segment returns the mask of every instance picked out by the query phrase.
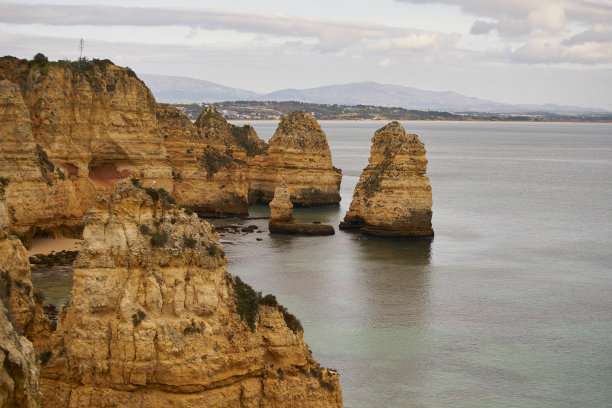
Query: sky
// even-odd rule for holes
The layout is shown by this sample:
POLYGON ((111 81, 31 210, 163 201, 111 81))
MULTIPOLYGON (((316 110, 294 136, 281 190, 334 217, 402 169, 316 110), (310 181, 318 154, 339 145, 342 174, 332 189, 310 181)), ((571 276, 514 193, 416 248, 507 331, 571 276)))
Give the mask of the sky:
POLYGON ((612 0, 307 0, 234 0, 225 2, 204 0, 142 1, 94 0, 89 2, 66 0, 23 0, 16 2, 0 0, 0 54, 29 59, 39 51, 53 59, 78 59, 80 37, 85 41, 84 55, 89 58, 111 59, 116 65, 128 66, 138 73, 186 76, 262 93, 288 88, 300 89, 353 82, 372 81, 436 91, 452 90, 466 95, 507 103, 540 104, 547 103, 612 109, 612 0))

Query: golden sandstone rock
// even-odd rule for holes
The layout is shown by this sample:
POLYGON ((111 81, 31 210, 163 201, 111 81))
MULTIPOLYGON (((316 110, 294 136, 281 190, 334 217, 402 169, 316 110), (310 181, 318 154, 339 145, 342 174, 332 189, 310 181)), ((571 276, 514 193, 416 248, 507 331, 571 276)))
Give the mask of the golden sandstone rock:
POLYGON ((290 192, 284 180, 281 180, 281 183, 276 187, 273 200, 269 203, 270 209, 270 222, 278 222, 293 223, 293 217, 292 210, 293 206, 290 200, 290 192))
POLYGON ((341 229, 357 229, 366 234, 385 236, 430 237, 434 235, 431 223, 432 194, 429 179, 425 176, 427 164, 424 146, 415 134, 407 134, 399 122, 393 121, 375 132, 372 142, 368 166, 364 169, 355 188, 350 208, 340 226, 341 229))
POLYGON ((40 395, 38 384, 38 370, 34 350, 30 341, 18 334, 7 318, 4 306, 0 303, 0 408, 37 408, 40 395))
POLYGON ((69 305, 60 312, 58 327, 52 338, 52 356, 42 372, 41 387, 46 407, 88 406, 207 407, 334 407, 343 406, 337 373, 322 368, 315 362, 302 338, 301 324, 270 296, 262 297, 241 281, 226 272, 223 249, 210 225, 196 216, 171 205, 163 194, 157 195, 153 189, 144 190, 132 180, 119 181, 111 198, 101 195, 96 197, 95 207, 86 215, 83 248, 74 264, 74 285, 69 305))
POLYGON ((291 201, 295 206, 306 207, 321 205, 336 204, 340 202, 339 190, 342 176, 340 170, 333 167, 331 155, 326 136, 313 116, 306 112, 296 111, 282 117, 274 136, 270 139, 267 154, 252 157, 248 159, 249 203, 261 202, 268 203, 273 199, 275 188, 282 178, 291 191, 291 201))
POLYGON ((182 112, 169 105, 157 104, 149 89, 131 70, 115 66, 108 60, 50 62, 40 53, 31 62, 11 57, 0 58, 0 183, 6 191, 10 229, 19 234, 28 246, 35 234, 79 237, 82 230, 82 217, 92 205, 96 193, 110 194, 116 181, 125 177, 137 177, 143 185, 161 187, 171 193, 178 203, 206 216, 247 215, 249 204, 259 202, 268 203, 280 178, 285 178, 293 193, 292 199, 297 207, 338 203, 341 174, 332 167, 331 156, 325 136, 314 118, 303 112, 286 115, 269 146, 259 138, 251 126, 232 126, 213 108, 207 108, 193 125, 182 112))

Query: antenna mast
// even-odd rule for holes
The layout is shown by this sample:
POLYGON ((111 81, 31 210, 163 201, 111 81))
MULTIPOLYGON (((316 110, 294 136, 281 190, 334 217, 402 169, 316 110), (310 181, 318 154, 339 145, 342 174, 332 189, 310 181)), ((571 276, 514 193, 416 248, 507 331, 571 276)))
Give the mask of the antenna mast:
POLYGON ((82 61, 83 50, 84 46, 84 41, 82 37, 80 40, 80 52, 79 61, 82 61))

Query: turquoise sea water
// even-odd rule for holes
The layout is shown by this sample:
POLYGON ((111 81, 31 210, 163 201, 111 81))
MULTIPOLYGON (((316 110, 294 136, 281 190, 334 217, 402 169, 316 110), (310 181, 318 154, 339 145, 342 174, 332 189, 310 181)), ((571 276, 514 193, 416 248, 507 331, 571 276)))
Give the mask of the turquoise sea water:
MULTIPOLYGON (((566 124, 404 122, 408 132, 417 133, 426 146, 433 197, 434 240, 375 239, 341 231, 330 237, 288 237, 259 234, 226 234, 221 238, 231 262, 228 270, 265 293, 274 293, 284 305, 301 319, 309 345, 320 364, 340 371, 345 407, 612 407, 612 125, 566 124)), ((371 136, 383 123, 351 123, 329 122, 321 124, 329 139, 335 166, 344 170, 341 206, 293 211, 298 221, 317 220, 337 226, 350 204, 353 189, 368 158, 371 136)), ((262 138, 270 139, 276 127, 276 123, 256 123, 254 127, 262 138)), ((251 216, 266 215, 267 206, 251 207, 251 216)), ((266 231, 266 220, 224 221, 256 224, 266 231)))

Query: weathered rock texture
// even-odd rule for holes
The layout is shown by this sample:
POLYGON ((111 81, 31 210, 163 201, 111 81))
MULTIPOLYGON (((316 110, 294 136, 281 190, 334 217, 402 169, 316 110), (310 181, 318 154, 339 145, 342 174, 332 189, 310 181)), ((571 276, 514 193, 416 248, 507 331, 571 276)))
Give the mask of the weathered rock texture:
POLYGON ((156 117, 156 103, 149 89, 129 70, 115 66, 108 60, 83 63, 80 67, 68 62, 50 63, 41 55, 30 61, 7 57, 0 59, 0 175, 7 180, 6 195, 11 215, 11 228, 27 239, 39 231, 51 235, 80 235, 83 214, 90 208, 97 193, 110 193, 116 180, 131 175, 140 178, 144 184, 157 180, 157 185, 171 191, 172 185, 171 170, 156 117))
POLYGON ((343 405, 336 372, 323 369, 312 359, 298 323, 270 295, 262 298, 226 272, 223 250, 209 224, 168 204, 162 195, 154 202, 155 192, 143 190, 127 180, 119 182, 111 197, 96 196, 95 206, 85 217, 83 249, 74 264, 74 285, 69 305, 60 313, 57 331, 53 335, 52 357, 44 367, 41 383, 45 407, 85 406, 160 407, 335 407, 343 405))
POLYGON ((292 210, 293 206, 290 200, 290 192, 284 180, 281 180, 281 183, 276 187, 273 200, 269 203, 270 209, 270 223, 278 222, 293 223, 293 217, 292 210))
MULTIPOLYGON (((43 310, 42 299, 38 293, 35 294, 30 277, 30 267, 28 255, 21 241, 13 235, 7 235, 6 229, 1 229, 0 234, 0 296, 9 316, 11 321, 20 333, 27 337, 30 341, 34 342, 34 349, 38 354, 49 349, 50 323, 43 310)), ((4 196, 0 191, 0 225, 7 225, 6 212, 1 210, 6 207, 4 196)))
POLYGON ((40 396, 38 381, 39 374, 34 351, 32 343, 18 333, 7 318, 4 306, 0 303, 0 407, 5 408, 33 408, 37 407, 40 396))
POLYGON ((368 165, 362 173, 353 195, 353 200, 340 228, 359 228, 363 233, 384 236, 429 237, 433 236, 431 221, 432 194, 429 179, 425 176, 427 164, 424 146, 415 134, 406 134, 400 123, 395 121, 374 132, 368 165))
POLYGON ((318 224, 298 224, 294 223, 292 211, 293 206, 290 200, 290 191, 285 182, 282 180, 275 190, 274 199, 269 203, 271 214, 269 224, 269 231, 273 233, 277 233, 295 235, 309 235, 313 236, 326 235, 334 235, 335 231, 333 227, 329 225, 318 224))
POLYGON ((0 190, 0 354, 0 407, 37 407, 40 395, 38 382, 39 376, 35 349, 31 342, 20 334, 25 334, 38 341, 39 349, 48 347, 49 329, 49 322, 42 309, 42 305, 35 303, 32 297, 32 285, 30 279, 30 272, 27 254, 20 240, 7 234, 8 224, 8 215, 4 198, 4 192, 0 190))
MULTIPOLYGON (((195 126, 183 112, 168 104, 157 104, 157 117, 161 131, 164 135, 165 146, 171 163, 174 183, 172 193, 178 203, 192 209, 204 216, 213 216, 248 215, 247 193, 248 195, 248 186, 242 163, 237 158, 246 156, 245 150, 231 144, 225 133, 231 133, 231 126, 212 108, 205 110, 195 126), (203 117, 209 117, 213 123, 207 125, 203 117), (203 129, 197 126, 208 126, 203 129)), ((254 131, 249 127, 256 138, 254 131)))
POLYGON ((259 155, 248 159, 249 203, 261 202, 268 203, 273 199, 275 188, 283 178, 291 191, 291 201, 296 207, 335 204, 340 202, 339 190, 342 176, 340 171, 332 166, 332 159, 326 136, 313 116, 304 111, 296 111, 284 116, 281 120, 274 136, 270 139, 267 155, 259 155))
POLYGON ((0 185, 6 192, 10 229, 20 235, 27 245, 36 234, 79 237, 82 231, 82 217, 93 204, 96 194, 111 194, 115 181, 127 177, 137 177, 143 185, 160 187, 170 192, 179 204, 207 216, 248 215, 248 204, 258 201, 269 203, 280 177, 285 177, 293 192, 296 205, 313 205, 337 203, 341 175, 331 167, 331 157, 325 136, 314 119, 303 112, 289 115, 283 120, 270 146, 260 139, 252 127, 231 125, 213 108, 207 108, 193 125, 182 112, 169 105, 157 104, 148 88, 131 70, 116 66, 107 60, 50 62, 39 53, 30 61, 9 57, 0 58, 0 185))

